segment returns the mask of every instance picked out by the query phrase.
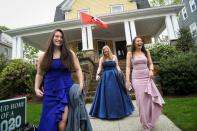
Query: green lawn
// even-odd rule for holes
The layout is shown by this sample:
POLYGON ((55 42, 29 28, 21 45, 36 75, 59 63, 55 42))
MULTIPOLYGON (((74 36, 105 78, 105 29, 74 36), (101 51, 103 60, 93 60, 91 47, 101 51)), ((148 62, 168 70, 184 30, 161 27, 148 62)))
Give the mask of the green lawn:
POLYGON ((164 114, 168 116, 178 127, 184 131, 197 131, 197 97, 193 98, 169 98, 165 99, 166 104, 165 105, 164 110, 164 114))
POLYGON ((27 108, 27 122, 29 122, 37 126, 38 126, 40 119, 42 107, 42 104, 34 104, 30 103, 32 104, 28 103, 27 108))
MULTIPOLYGON (((195 98, 166 98, 165 101, 166 102, 163 113, 168 116, 178 127, 184 131, 197 131, 197 97, 195 98)), ((38 126, 38 125, 40 118, 42 105, 40 104, 36 104, 28 103, 27 110, 27 121, 38 126)))

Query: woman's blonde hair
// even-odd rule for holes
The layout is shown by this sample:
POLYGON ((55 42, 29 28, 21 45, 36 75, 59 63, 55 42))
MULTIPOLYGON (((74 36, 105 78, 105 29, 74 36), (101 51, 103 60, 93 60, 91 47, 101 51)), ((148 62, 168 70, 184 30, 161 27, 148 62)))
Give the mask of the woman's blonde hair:
POLYGON ((109 53, 109 59, 112 60, 113 60, 113 55, 111 51, 111 50, 108 45, 105 45, 102 49, 103 62, 104 61, 107 59, 105 55, 104 54, 104 49, 108 49, 109 53))

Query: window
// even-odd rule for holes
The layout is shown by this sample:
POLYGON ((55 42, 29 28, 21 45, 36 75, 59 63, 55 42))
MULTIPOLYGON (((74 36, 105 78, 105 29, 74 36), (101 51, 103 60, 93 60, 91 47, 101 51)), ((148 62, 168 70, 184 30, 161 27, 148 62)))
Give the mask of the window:
POLYGON ((186 8, 184 6, 182 10, 183 20, 185 20, 188 16, 187 15, 186 8))
POLYGON ((99 59, 102 55, 102 50, 103 46, 107 45, 106 44, 106 41, 102 40, 98 40, 97 43, 97 47, 98 49, 99 59))
POLYGON ((195 22, 193 23, 189 26, 190 28, 190 30, 193 36, 197 36, 197 27, 195 22))
POLYGON ((194 0, 189 0, 190 8, 191 8, 191 12, 194 12, 196 9, 196 4, 194 0))
POLYGON ((4 48, 4 54, 3 52, 4 56, 6 56, 7 58, 8 54, 8 49, 6 48, 4 48))
POLYGON ((89 13, 89 9, 81 9, 83 10, 78 10, 77 15, 78 18, 80 18, 80 14, 81 12, 88 13, 89 13))
POLYGON ((115 5, 111 6, 111 13, 116 13, 123 12, 123 5, 115 5))
POLYGON ((82 42, 78 42, 77 45, 77 47, 78 51, 82 51, 82 42))

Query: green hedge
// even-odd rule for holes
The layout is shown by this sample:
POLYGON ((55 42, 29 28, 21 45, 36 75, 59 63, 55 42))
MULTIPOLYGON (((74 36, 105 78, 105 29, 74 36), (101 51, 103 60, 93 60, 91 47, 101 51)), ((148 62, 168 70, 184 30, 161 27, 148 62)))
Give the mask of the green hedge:
POLYGON ((160 61, 161 58, 165 58, 172 57, 178 54, 179 53, 174 46, 166 45, 162 45, 158 44, 158 46, 153 47, 155 48, 150 49, 151 56, 154 62, 155 61, 160 61))
POLYGON ((0 99, 2 99, 19 95, 23 94, 30 93, 33 91, 34 80, 35 76, 35 67, 31 64, 19 59, 17 59, 9 61, 6 67, 4 67, 0 75, 0 99))
POLYGON ((164 92, 165 93, 184 94, 190 93, 195 90, 197 90, 197 53, 187 52, 189 53, 180 53, 172 57, 167 57, 166 59, 162 58, 160 61, 159 68, 159 74, 161 78, 162 84, 162 89, 164 92))

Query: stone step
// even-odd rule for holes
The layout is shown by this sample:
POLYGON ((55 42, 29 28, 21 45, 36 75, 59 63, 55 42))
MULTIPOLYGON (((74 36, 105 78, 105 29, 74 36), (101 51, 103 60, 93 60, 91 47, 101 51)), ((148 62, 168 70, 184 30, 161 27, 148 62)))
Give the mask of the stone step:
POLYGON ((92 103, 94 98, 95 97, 85 97, 85 103, 92 103))
POLYGON ((94 87, 88 88, 90 89, 86 92, 96 91, 96 86, 94 87))
POLYGON ((93 97, 94 96, 96 91, 90 91, 86 93, 87 98, 88 97, 92 96, 93 97))

